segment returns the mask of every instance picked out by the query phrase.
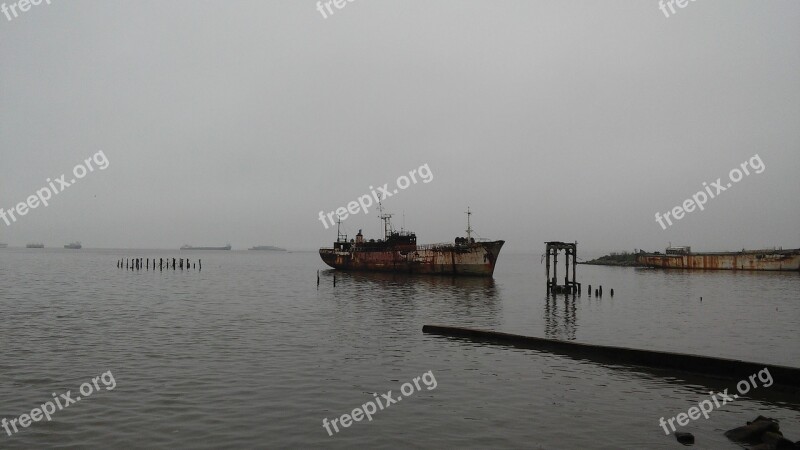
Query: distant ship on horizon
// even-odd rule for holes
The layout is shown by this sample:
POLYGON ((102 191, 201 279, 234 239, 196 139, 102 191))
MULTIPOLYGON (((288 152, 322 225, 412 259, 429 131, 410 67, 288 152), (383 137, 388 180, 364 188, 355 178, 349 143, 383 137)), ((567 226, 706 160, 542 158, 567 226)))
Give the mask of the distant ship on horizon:
POLYGON ((255 246, 248 249, 248 250, 261 251, 286 251, 286 249, 281 248, 272 246, 258 245, 260 246, 255 246))
POLYGON ((227 245, 222 247, 195 247, 188 245, 184 245, 180 247, 180 250, 231 250, 231 247, 232 248, 230 244, 227 245))
POLYGON ((42 243, 30 243, 26 245, 26 248, 33 249, 40 249, 44 248, 44 244, 42 243))
POLYGON ((8 244, 4 243, 0 243, 0 248, 7 248, 8 246, 8 244))
POLYGON ((82 247, 82 245, 80 241, 77 241, 64 245, 65 250, 66 249, 81 249, 82 247))

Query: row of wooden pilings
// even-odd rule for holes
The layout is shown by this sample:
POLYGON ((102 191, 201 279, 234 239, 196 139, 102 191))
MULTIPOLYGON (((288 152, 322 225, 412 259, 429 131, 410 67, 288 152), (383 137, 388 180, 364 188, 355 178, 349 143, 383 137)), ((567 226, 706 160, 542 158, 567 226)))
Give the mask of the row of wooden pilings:
POLYGON ((187 258, 170 258, 160 258, 157 260, 154 258, 128 258, 124 259, 119 259, 116 264, 118 269, 135 270, 140 270, 144 268, 146 270, 157 270, 161 271, 165 270, 184 270, 195 269, 202 270, 202 260, 200 259, 193 263, 187 258), (170 262, 172 263, 170 267, 170 262))
MULTIPOLYGON (((594 293, 595 297, 602 297, 603 293, 603 289, 601 284, 599 288, 595 289, 594 293)), ((590 297, 592 294, 592 290, 591 285, 588 285, 588 289, 589 295, 590 297)), ((610 292, 611 297, 615 296, 614 295, 614 289, 611 289, 610 292)))

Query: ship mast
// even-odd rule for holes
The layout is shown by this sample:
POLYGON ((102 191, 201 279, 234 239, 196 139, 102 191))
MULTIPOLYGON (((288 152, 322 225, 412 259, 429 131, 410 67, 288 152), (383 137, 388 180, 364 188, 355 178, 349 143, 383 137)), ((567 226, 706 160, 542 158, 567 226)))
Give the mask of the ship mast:
POLYGON ((472 213, 471 212, 469 206, 468 209, 466 213, 467 215, 467 227, 466 231, 467 235, 467 243, 471 243, 471 234, 473 230, 472 229, 470 223, 470 217, 472 213))
POLYGON ((391 228, 391 224, 390 220, 393 214, 385 214, 380 199, 379 200, 379 210, 380 214, 379 217, 384 223, 384 240, 387 240, 390 235, 392 230, 391 228))
POLYGON ((338 214, 337 217, 337 242, 345 242, 347 241, 347 237, 346 235, 342 235, 340 231, 341 222, 341 218, 338 214), (344 237, 344 239, 341 238, 344 237))

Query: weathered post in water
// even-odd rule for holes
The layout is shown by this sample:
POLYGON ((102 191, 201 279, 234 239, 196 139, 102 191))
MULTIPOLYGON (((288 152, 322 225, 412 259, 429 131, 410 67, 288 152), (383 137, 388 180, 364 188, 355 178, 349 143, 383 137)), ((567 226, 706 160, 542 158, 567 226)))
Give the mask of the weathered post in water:
POLYGON ((550 289, 550 252, 549 245, 547 246, 546 255, 546 272, 547 290, 549 293, 550 289))
POLYGON ((552 284, 551 288, 555 288, 558 286, 557 283, 557 264, 558 250, 554 248, 553 259, 553 275, 552 284))
MULTIPOLYGON (((576 274, 577 256, 577 242, 576 240, 572 249, 573 251, 573 262, 572 267, 573 277, 573 283, 577 282, 576 274)), ((578 285, 578 291, 580 294, 581 286, 578 282, 577 287, 578 285)))

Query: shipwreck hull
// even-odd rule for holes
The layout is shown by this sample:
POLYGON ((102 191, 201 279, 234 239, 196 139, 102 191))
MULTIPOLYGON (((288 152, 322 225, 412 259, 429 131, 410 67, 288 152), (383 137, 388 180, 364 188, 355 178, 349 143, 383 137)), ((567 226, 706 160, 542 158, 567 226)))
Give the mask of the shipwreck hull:
POLYGON ((320 249, 320 256, 327 265, 336 269, 347 271, 395 272, 418 274, 453 275, 464 276, 492 276, 500 250, 505 241, 494 241, 460 245, 437 245, 419 246, 415 249, 401 250, 362 250, 358 249, 348 250, 320 249))
POLYGON ((641 254, 636 256, 636 262, 644 266, 658 268, 681 269, 714 270, 742 270, 765 271, 800 271, 800 249, 793 250, 767 251, 754 251, 723 253, 692 253, 680 255, 670 254, 641 254))

